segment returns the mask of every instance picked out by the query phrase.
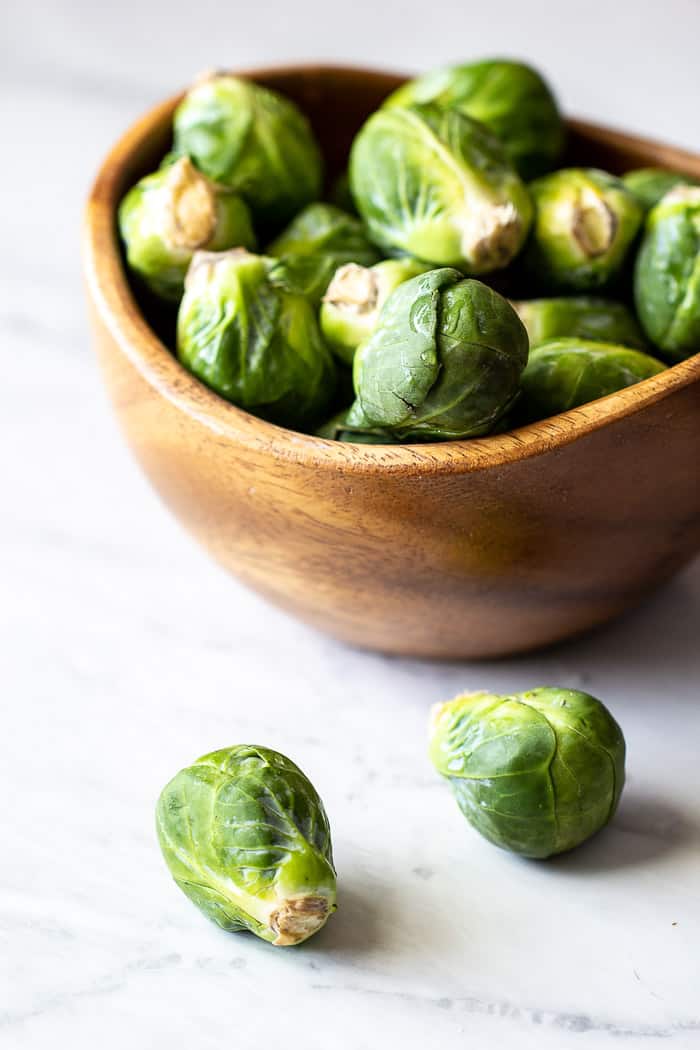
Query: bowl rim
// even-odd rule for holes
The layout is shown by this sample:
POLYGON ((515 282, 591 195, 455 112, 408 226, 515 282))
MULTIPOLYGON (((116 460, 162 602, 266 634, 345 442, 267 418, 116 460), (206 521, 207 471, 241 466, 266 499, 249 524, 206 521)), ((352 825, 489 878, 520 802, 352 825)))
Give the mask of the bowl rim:
MULTIPOLYGON (((221 439, 261 452, 322 470, 368 473, 454 474, 500 467, 563 447, 661 400, 700 379, 700 353, 668 368, 662 373, 578 408, 501 434, 455 441, 392 445, 362 445, 340 442, 292 431, 259 418, 226 401, 186 370, 150 327, 132 295, 124 268, 115 224, 123 172, 134 153, 159 125, 170 118, 184 91, 149 108, 121 135, 101 164, 86 203, 83 231, 83 267, 88 290, 99 318, 126 359, 155 391, 221 439)), ((394 83, 406 75, 351 65, 301 63, 233 71, 238 75, 259 81, 281 76, 320 77, 358 75, 394 83)), ((571 129, 593 130, 609 143, 621 142, 638 146, 657 146, 678 160, 679 166, 700 167, 699 156, 576 119, 566 119, 571 129)))

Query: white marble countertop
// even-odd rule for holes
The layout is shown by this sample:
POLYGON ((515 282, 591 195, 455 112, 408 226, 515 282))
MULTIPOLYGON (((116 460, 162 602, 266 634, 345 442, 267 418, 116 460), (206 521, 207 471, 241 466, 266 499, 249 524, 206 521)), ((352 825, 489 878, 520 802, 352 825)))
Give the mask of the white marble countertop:
POLYGON ((569 109, 699 148, 697 115, 700 8, 691 0, 666 0, 662 19, 654 2, 591 3, 565 17, 543 3, 497 5, 500 17, 466 4, 460 14, 426 20, 423 4, 408 3, 401 17, 358 0, 347 31, 317 3, 262 3, 246 9, 200 0, 193 13, 164 4, 30 3, 4 9, 0 45, 2 160, 0 287, 2 517, 1 681, 0 1046, 12 1050, 44 1047, 251 1050, 270 1044, 319 1050, 514 1048, 642 1047, 664 1040, 679 1048, 700 1046, 700 645, 700 562, 690 568, 640 610, 604 632, 544 654, 487 665, 437 665, 363 654, 321 637, 265 604, 214 567, 163 509, 128 455, 109 410, 89 348, 79 279, 78 228, 82 197, 102 152, 138 112, 203 66, 252 64, 312 55, 418 68, 462 54, 525 53, 550 71, 569 109), (154 838, 153 804, 163 783, 192 757, 233 742, 261 742, 287 752, 309 773, 328 805, 339 874, 340 909, 321 934, 299 950, 274 949, 248 936, 225 934, 202 918, 169 880, 154 838), (628 785, 615 823, 585 849, 547 864, 519 862, 470 832, 425 756, 428 706, 465 688, 518 689, 546 682, 584 687, 604 698, 624 727, 629 746, 628 785))

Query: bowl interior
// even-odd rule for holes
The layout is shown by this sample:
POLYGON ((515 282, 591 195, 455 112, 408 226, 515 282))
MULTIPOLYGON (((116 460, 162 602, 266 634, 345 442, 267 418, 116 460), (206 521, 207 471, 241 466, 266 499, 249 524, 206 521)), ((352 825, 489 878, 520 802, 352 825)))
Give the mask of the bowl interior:
MULTIPOLYGON (((100 312, 125 353, 144 376, 166 396, 238 442, 274 445, 275 454, 307 459, 322 467, 346 466, 361 469, 425 469, 470 470, 535 454, 557 443, 564 444, 659 399, 700 378, 699 354, 657 376, 564 414, 507 433, 467 441, 395 446, 358 446, 297 434, 256 418, 230 404, 206 388, 181 367, 167 347, 173 345, 173 314, 148 301, 130 284, 123 265, 116 227, 116 211, 123 194, 136 180, 156 166, 171 144, 171 119, 181 93, 155 107, 133 125, 119 141, 102 166, 89 199, 86 219, 85 258, 87 282, 100 312)), ((240 74, 288 95, 306 112, 323 148, 329 182, 344 169, 352 139, 365 119, 407 77, 375 70, 324 66, 306 66, 248 71, 240 74)), ((700 177, 700 157, 674 148, 578 120, 568 120, 569 138, 565 163, 599 166, 618 174, 633 167, 658 165, 700 177)))

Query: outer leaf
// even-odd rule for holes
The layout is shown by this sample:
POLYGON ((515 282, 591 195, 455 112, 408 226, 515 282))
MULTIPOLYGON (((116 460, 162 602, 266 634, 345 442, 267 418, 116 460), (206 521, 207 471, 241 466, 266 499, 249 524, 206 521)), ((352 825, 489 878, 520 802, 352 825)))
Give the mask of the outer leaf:
POLYGON ((162 791, 157 808, 157 832, 164 857, 177 884, 208 917, 227 930, 247 929, 266 940, 279 945, 299 943, 321 927, 335 906, 335 883, 329 826, 323 806, 313 786, 293 762, 271 749, 242 745, 207 754, 179 773, 162 791))
POLYGON ((373 335, 356 353, 354 367, 354 383, 364 417, 373 426, 396 427, 410 420, 428 395, 438 376, 440 365, 437 342, 438 316, 441 289, 458 282, 462 275, 454 269, 444 268, 430 271, 400 285, 387 300, 381 313, 379 326, 373 335))

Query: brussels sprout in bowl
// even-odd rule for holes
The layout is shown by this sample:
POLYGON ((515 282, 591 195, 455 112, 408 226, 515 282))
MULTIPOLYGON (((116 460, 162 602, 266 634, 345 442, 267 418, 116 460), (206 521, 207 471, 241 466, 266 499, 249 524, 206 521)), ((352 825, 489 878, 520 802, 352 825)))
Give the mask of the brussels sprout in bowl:
POLYGON ((288 289, 284 274, 280 280, 276 261, 238 249, 220 253, 196 252, 189 268, 178 315, 176 343, 178 358, 191 372, 227 400, 283 425, 297 426, 317 420, 327 406, 335 388, 335 370, 331 356, 322 341, 313 307, 304 295, 288 289))
POLYGON ((546 294, 554 292, 581 292, 610 288, 619 279, 643 220, 643 207, 621 180, 607 172, 596 169, 570 168, 557 171, 536 180, 528 185, 536 208, 533 229, 521 264, 532 286, 546 294))
POLYGON ((528 341, 525 327, 507 301, 482 282, 463 278, 458 270, 441 268, 419 275, 399 285, 385 303, 374 332, 355 354, 353 370, 356 399, 345 420, 349 429, 385 432, 405 441, 468 437, 489 433, 510 408, 518 395, 519 381, 528 358, 528 341))
POLYGON ((679 361, 700 352, 700 186, 679 185, 669 191, 649 212, 642 244, 635 265, 635 299, 640 320, 649 339, 672 361, 679 361))
MULTIPOLYGON (((441 657, 491 656, 535 648, 601 624, 639 602, 650 589, 672 575, 700 549, 700 512, 695 473, 700 454, 700 357, 692 357, 657 375, 571 412, 508 432, 461 440, 407 444, 334 441, 284 428, 226 400, 185 369, 168 348, 170 319, 140 305, 125 268, 115 227, 118 204, 141 177, 155 170, 168 149, 177 98, 165 101, 138 121, 115 146, 99 172, 86 212, 85 266, 96 345, 106 382, 132 450, 164 500, 195 538, 226 568, 260 593, 318 628, 353 643, 380 650, 441 657)), ((403 78, 375 71, 308 67, 257 71, 252 79, 290 98, 309 119, 325 156, 329 182, 344 169, 354 134, 403 78)), ((700 176, 700 160, 628 137, 570 120, 570 154, 563 163, 590 163, 618 172, 661 163, 700 176)), ((319 423, 345 407, 342 403, 319 409, 319 423)))
POLYGON ((406 108, 398 107, 379 110, 370 117, 353 142, 350 158, 350 182, 354 200, 372 239, 390 253, 411 255, 436 266, 454 266, 477 276, 505 267, 517 254, 525 241, 532 217, 530 197, 497 138, 486 127, 456 109, 444 109, 428 104, 406 108))
POLYGON ((174 149, 176 154, 190 156, 198 167, 212 179, 239 193, 249 205, 255 217, 267 228, 286 222, 297 210, 318 197, 322 180, 322 164, 319 148, 306 118, 292 101, 280 94, 245 79, 222 73, 204 75, 187 93, 174 112, 174 149))
POLYGON ((385 101, 384 106, 408 106, 430 102, 442 108, 456 108, 488 127, 503 143, 509 158, 523 178, 532 178, 554 167, 564 149, 565 127, 552 91, 538 72, 523 63, 504 60, 487 60, 436 70, 403 85, 385 101))
POLYGON ((524 421, 534 421, 571 410, 662 373, 666 367, 662 362, 646 353, 627 347, 597 341, 562 337, 541 343, 530 352, 528 363, 522 375, 520 399, 517 406, 518 418, 524 421))
POLYGON ((185 274, 196 250, 219 251, 236 247, 254 249, 256 241, 248 207, 238 195, 214 183, 196 169, 188 157, 182 157, 140 180, 126 195, 119 208, 119 224, 128 262, 132 269, 155 294, 176 303, 183 294, 185 274))

